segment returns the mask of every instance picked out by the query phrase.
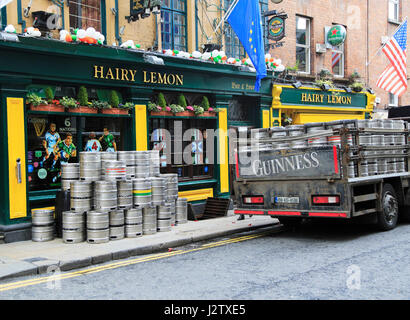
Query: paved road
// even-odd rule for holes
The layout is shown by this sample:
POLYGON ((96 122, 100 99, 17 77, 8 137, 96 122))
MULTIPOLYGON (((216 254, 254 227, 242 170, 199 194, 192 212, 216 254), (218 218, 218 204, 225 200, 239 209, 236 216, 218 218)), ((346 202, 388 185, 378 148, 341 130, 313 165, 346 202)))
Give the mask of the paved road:
POLYGON ((113 262, 76 271, 61 273, 62 279, 56 282, 45 281, 44 276, 19 278, 0 282, 0 299, 185 299, 351 299, 410 299, 410 225, 399 225, 395 230, 380 233, 369 226, 336 223, 308 223, 295 230, 290 230, 280 233, 269 233, 269 229, 191 245, 180 248, 175 251, 113 262))

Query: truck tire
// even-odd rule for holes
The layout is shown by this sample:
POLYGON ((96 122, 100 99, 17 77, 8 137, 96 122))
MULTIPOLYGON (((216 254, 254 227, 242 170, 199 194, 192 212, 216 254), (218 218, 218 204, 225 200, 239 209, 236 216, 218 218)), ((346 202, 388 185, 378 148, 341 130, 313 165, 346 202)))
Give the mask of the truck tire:
POLYGON ((383 187, 381 199, 381 211, 377 212, 378 221, 377 223, 380 230, 387 231, 395 228, 397 224, 399 211, 398 208, 398 202, 396 194, 394 189, 392 185, 388 184, 384 184, 383 187))

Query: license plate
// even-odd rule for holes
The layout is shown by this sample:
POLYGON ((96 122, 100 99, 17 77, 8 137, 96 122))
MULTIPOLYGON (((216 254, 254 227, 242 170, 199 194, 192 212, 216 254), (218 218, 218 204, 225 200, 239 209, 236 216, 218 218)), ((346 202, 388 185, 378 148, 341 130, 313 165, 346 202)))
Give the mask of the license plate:
POLYGON ((277 203, 295 204, 298 204, 299 202, 299 197, 274 197, 274 202, 277 203))

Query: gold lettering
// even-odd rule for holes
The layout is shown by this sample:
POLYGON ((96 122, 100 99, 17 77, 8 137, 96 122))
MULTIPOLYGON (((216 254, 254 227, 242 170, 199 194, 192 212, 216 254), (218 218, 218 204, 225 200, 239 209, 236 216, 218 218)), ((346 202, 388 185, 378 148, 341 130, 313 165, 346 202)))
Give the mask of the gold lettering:
POLYGON ((111 79, 112 80, 114 80, 114 76, 112 72, 112 69, 110 68, 109 67, 105 78, 108 79, 109 76, 111 79))
POLYGON ((167 74, 167 81, 169 85, 174 85, 175 83, 175 76, 173 74, 169 74, 168 76, 167 74), (172 81, 170 79, 171 77, 172 81))
POLYGON ((301 101, 304 102, 308 101, 307 100, 307 94, 306 93, 302 93, 302 97, 301 101))
POLYGON ((319 102, 323 103, 323 101, 324 95, 320 95, 321 101, 319 102))
POLYGON ((123 82, 126 78, 127 81, 129 81, 128 76, 128 70, 126 69, 121 69, 122 74, 121 79, 123 82))
POLYGON ((346 97, 344 96, 341 98, 342 104, 346 104, 346 97))
POLYGON ((331 100, 331 96, 329 95, 327 96, 328 100, 327 98, 329 104, 332 103, 331 100))
POLYGON ((116 80, 120 80, 119 77, 119 68, 115 68, 116 70, 116 80))
POLYGON ((103 78, 103 74, 104 68, 103 66, 94 66, 94 78, 103 78))
POLYGON ((347 104, 351 104, 351 97, 347 97, 347 104))
POLYGON ((131 81, 134 82, 135 82, 135 75, 137 71, 135 70, 129 70, 129 71, 131 75, 131 81))
POLYGON ((338 104, 342 104, 342 97, 338 96, 334 97, 336 98, 336 103, 338 104))
POLYGON ((177 79, 176 84, 177 85, 183 85, 183 75, 176 75, 176 81, 177 79))
POLYGON ((158 73, 158 83, 161 84, 165 84, 165 85, 167 84, 166 75, 167 74, 164 74, 158 73))
POLYGON ((147 71, 143 71, 144 76, 143 79, 144 77, 143 82, 145 83, 149 83, 149 79, 148 81, 146 75, 147 75, 147 71))
POLYGON ((151 72, 150 75, 150 83, 157 83, 157 79, 156 77, 157 73, 155 72, 151 72))

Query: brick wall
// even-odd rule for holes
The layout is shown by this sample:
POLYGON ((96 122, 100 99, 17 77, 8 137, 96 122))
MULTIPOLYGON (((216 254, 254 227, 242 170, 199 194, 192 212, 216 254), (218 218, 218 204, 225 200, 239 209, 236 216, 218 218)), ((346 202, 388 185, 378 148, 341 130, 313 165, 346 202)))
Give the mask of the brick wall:
MULTIPOLYGON (((313 76, 323 68, 331 70, 331 50, 327 49, 327 53, 315 54, 316 43, 324 43, 325 32, 324 28, 333 24, 340 24, 345 26, 347 30, 347 36, 345 44, 345 79, 356 70, 361 75, 364 82, 376 92, 376 96, 381 98, 381 103, 376 106, 383 109, 388 103, 388 93, 376 87, 377 79, 388 63, 382 52, 376 53, 382 44, 381 36, 391 36, 399 25, 388 22, 388 0, 300 0, 286 0, 279 4, 269 3, 269 10, 285 11, 288 15, 286 22, 285 46, 269 50, 271 55, 281 59, 285 65, 293 66, 296 61, 296 14, 311 18, 311 72, 313 76), (370 60, 369 66, 365 63, 370 60)), ((400 17, 410 16, 410 0, 402 0, 400 17)), ((399 101, 399 105, 410 105, 410 93, 405 93, 399 101)))

